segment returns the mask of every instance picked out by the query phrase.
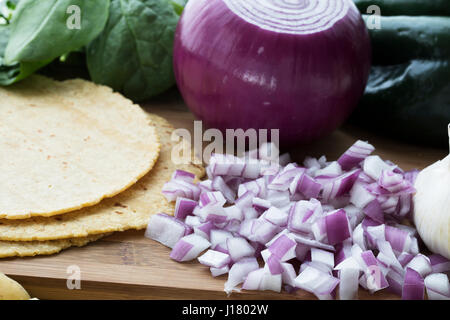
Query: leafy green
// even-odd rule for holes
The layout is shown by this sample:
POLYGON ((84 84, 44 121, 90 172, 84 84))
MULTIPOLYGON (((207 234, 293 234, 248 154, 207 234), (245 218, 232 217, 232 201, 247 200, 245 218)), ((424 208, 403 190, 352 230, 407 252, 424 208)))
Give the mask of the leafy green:
POLYGON ((96 1, 88 0, 21 0, 18 4, 13 16, 11 23, 11 36, 5 52, 5 63, 24 62, 35 62, 51 60, 87 44, 95 38, 103 29, 107 20, 110 0, 100 0, 96 1), (77 6, 80 10, 80 28, 69 27, 69 21, 74 12, 67 10, 72 6, 77 6))
POLYGON ((112 0, 109 12, 109 17, 105 28, 98 38, 87 46, 87 62, 90 75, 93 81, 107 85, 133 99, 137 101, 151 97, 165 91, 175 83, 173 74, 172 61, 172 54, 175 29, 179 18, 171 4, 168 0, 112 0))
POLYGON ((171 3, 174 8, 175 12, 179 15, 181 15, 184 8, 188 1, 189 0, 170 0, 171 3))
POLYGON ((40 68, 44 66, 50 62, 50 60, 43 61, 39 62, 6 64, 4 61, 4 54, 5 48, 9 40, 10 32, 10 24, 0 24, 0 85, 9 85, 22 79, 28 76, 33 73, 40 68))

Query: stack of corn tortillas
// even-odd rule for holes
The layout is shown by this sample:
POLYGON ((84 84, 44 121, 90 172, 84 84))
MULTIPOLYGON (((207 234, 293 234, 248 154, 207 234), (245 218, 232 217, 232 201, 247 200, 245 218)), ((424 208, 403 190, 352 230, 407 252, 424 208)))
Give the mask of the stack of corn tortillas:
POLYGON ((108 88, 82 80, 54 81, 38 75, 13 86, 0 88, 0 238, 0 257, 27 256, 56 253, 71 246, 83 246, 112 232, 145 228, 151 215, 161 212, 173 213, 173 204, 168 202, 161 193, 162 187, 176 169, 190 171, 200 178, 204 173, 203 167, 194 164, 178 165, 171 159, 173 143, 171 139, 173 128, 164 118, 147 113, 127 99, 108 88))

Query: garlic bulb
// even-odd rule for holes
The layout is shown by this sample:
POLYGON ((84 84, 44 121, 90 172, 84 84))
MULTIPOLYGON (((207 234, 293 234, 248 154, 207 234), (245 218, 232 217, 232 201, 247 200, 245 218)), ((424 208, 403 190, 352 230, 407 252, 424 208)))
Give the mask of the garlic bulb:
MULTIPOLYGON (((450 259, 450 155, 445 158, 431 165, 420 172, 415 182, 415 187, 417 191, 414 197, 414 222, 420 236, 430 250, 443 256, 450 259)), ((450 136, 450 124, 449 126, 449 138, 450 136)))

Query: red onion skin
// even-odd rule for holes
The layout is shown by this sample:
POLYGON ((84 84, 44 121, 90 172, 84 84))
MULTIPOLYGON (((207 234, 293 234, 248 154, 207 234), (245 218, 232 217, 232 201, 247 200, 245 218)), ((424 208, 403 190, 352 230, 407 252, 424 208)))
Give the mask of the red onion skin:
POLYGON ((306 143, 329 134, 346 120, 363 94, 369 73, 371 57, 370 41, 366 27, 356 7, 352 4, 346 16, 329 29, 313 34, 299 35, 269 31, 249 23, 233 13, 222 0, 190 0, 183 12, 176 31, 174 47, 174 71, 179 90, 190 109, 208 127, 221 129, 280 129, 280 141, 282 145, 291 145, 295 143, 306 143))

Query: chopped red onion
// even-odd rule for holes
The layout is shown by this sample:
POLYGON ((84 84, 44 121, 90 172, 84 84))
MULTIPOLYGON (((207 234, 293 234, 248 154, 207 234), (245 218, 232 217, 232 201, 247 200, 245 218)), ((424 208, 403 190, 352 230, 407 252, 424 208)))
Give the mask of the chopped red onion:
POLYGON ((255 254, 255 249, 250 245, 246 239, 237 237, 227 238, 226 242, 229 254, 232 260, 235 262, 245 257, 251 257, 255 254))
POLYGON ((273 274, 266 272, 263 275, 260 286, 259 290, 264 291, 270 291, 281 292, 282 280, 282 275, 280 274, 273 274))
POLYGON ((419 273, 422 277, 423 278, 432 273, 432 268, 431 263, 429 258, 419 253, 407 264, 405 268, 410 268, 414 270, 419 273))
POLYGON ((323 185, 322 192, 322 197, 323 201, 327 203, 336 198, 348 193, 352 188, 358 177, 361 171, 360 169, 356 169, 350 172, 345 173, 329 181, 323 185))
POLYGON ((246 278, 245 281, 242 286, 242 289, 249 290, 261 290, 261 282, 263 277, 266 272, 265 268, 261 268, 250 272, 246 278))
POLYGON ((189 226, 193 228, 194 227, 199 225, 203 223, 202 222, 199 217, 195 216, 187 216, 185 219, 185 223, 189 226))
POLYGON ((425 286, 423 277, 419 273, 414 270, 410 268, 406 268, 406 270, 403 287, 402 294, 402 300, 424 300, 424 292, 425 286))
POLYGON ((392 169, 392 166, 391 166, 384 161, 378 156, 374 155, 376 156, 370 156, 365 159, 363 165, 363 169, 366 174, 373 179, 377 181, 380 179, 383 170, 388 170, 392 169))
POLYGON ((398 194, 402 193, 410 194, 415 192, 415 189, 411 183, 407 180, 406 180, 402 174, 394 172, 391 168, 390 170, 383 170, 379 180, 379 186, 387 190, 392 194, 398 194))
POLYGON ((168 247, 173 248, 178 241, 183 237, 191 233, 192 233, 192 228, 180 220, 166 214, 161 213, 152 216, 149 221, 145 234, 146 237, 155 240, 168 247))
POLYGON ((210 239, 211 245, 214 249, 215 246, 226 242, 227 239, 232 238, 233 238, 233 234, 230 232, 224 230, 216 229, 215 229, 210 231, 210 239))
POLYGON ((339 300, 354 300, 358 298, 358 294, 359 280, 360 270, 355 268, 343 268, 338 271, 339 279, 339 300))
POLYGON ((214 223, 211 221, 207 221, 209 222, 202 223, 199 225, 194 227, 194 233, 201 236, 206 239, 209 240, 210 238, 210 233, 213 228, 214 228, 214 223))
POLYGON ((355 250, 355 254, 353 256, 360 265, 364 273, 364 282, 367 289, 372 293, 383 289, 388 287, 389 285, 383 273, 381 268, 380 263, 375 257, 372 251, 369 250, 362 252, 358 250, 355 250))
POLYGON ((338 162, 337 161, 333 161, 335 162, 332 162, 325 167, 316 171, 315 173, 315 177, 336 177, 342 174, 342 169, 338 162))
POLYGON ((212 186, 213 190, 220 191, 227 200, 229 203, 233 203, 235 201, 236 195, 234 191, 228 186, 221 176, 217 176, 213 178, 211 186, 212 186))
POLYGON ((350 203, 361 209, 365 208, 368 204, 377 198, 375 194, 374 196, 367 188, 368 184, 367 183, 359 182, 355 182, 351 191, 350 192, 350 203))
POLYGON ((290 209, 287 227, 290 231, 295 232, 307 232, 307 233, 312 231, 311 226, 316 220, 322 216, 323 212, 322 207, 319 201, 315 199, 311 199, 310 201, 304 201, 302 200, 295 203, 290 209))
POLYGON ((213 277, 215 277, 226 274, 229 272, 229 266, 227 265, 221 268, 215 268, 211 267, 210 270, 211 273, 213 277))
POLYGON ((404 268, 399 261, 395 255, 393 250, 389 242, 382 240, 378 240, 377 243, 377 247, 379 251, 379 253, 377 256, 377 260, 392 269, 396 272, 400 274, 404 274, 404 268))
POLYGON ((287 225, 288 217, 288 213, 279 209, 275 207, 270 207, 263 215, 266 220, 275 225, 282 227, 287 225))
POLYGON ((414 228, 398 223, 404 218, 408 218, 412 208, 413 184, 418 171, 405 172, 391 162, 372 155, 374 147, 365 142, 357 141, 336 161, 328 162, 324 156, 318 159, 306 157, 303 168, 290 160, 289 154, 283 154, 279 160, 270 153, 271 145, 245 153, 243 158, 230 155, 214 154, 206 171, 209 179, 195 184, 194 174, 177 170, 162 190, 168 201, 175 201, 175 217, 161 214, 153 216, 145 235, 172 248, 171 258, 178 261, 188 261, 196 258, 210 269, 212 275, 217 276, 228 273, 225 291, 231 294, 243 282, 242 288, 249 290, 269 290, 280 292, 282 288, 294 291, 300 288, 313 293, 320 299, 356 299, 359 285, 372 293, 386 288, 406 299, 421 299, 426 285, 429 299, 447 299, 448 282, 438 273, 450 271, 450 261, 438 255, 425 256, 419 253, 417 232, 414 228), (296 261, 301 262, 298 276, 294 267, 296 261), (256 258, 262 258, 265 264, 261 269, 256 258))
POLYGON ((449 260, 442 256, 438 254, 433 254, 429 256, 429 258, 432 268, 432 272, 435 273, 439 273, 450 272, 450 260, 449 260))
POLYGON ((279 258, 273 254, 267 254, 269 255, 264 254, 265 258, 265 263, 266 261, 265 268, 273 275, 281 275, 283 271, 281 264, 281 262, 279 258))
POLYGON ((209 250, 204 253, 204 254, 199 257, 198 256, 198 261, 202 264, 213 268, 220 269, 227 266, 230 262, 231 260, 229 255, 218 251, 213 250, 209 250))
POLYGON ((229 276, 227 281, 224 286, 224 289, 227 294, 230 294, 232 291, 237 290, 236 286, 244 282, 248 274, 252 271, 259 269, 259 265, 256 258, 252 257, 253 258, 244 258, 233 264, 229 271, 229 276))
POLYGON ((194 174, 186 171, 180 170, 176 170, 172 175, 172 179, 175 180, 182 180, 187 182, 192 183, 194 182, 195 176, 194 174))
POLYGON ((194 234, 190 234, 180 239, 175 245, 172 250, 170 254, 170 258, 179 262, 188 261, 192 260, 198 257, 200 253, 210 247, 210 242, 204 238, 198 235, 194 234))
POLYGON ((268 250, 282 262, 287 261, 296 257, 296 251, 295 253, 296 245, 297 245, 296 241, 287 235, 284 234, 280 236, 268 246, 268 250))
POLYGON ((299 192, 305 196, 309 198, 316 198, 319 196, 321 189, 321 184, 307 174, 306 170, 303 169, 293 180, 291 183, 290 190, 291 193, 299 192))
POLYGON ((365 215, 369 217, 375 221, 380 223, 384 223, 384 215, 383 210, 378 200, 374 199, 368 204, 364 207, 363 211, 365 215))
POLYGON ((316 248, 311 248, 311 261, 314 262, 319 262, 324 264, 328 266, 329 266, 331 270, 334 266, 334 254, 331 252, 316 248))
POLYGON ((349 170, 355 167, 371 154, 375 149, 372 145, 367 142, 362 141, 358 140, 339 158, 337 162, 339 163, 343 170, 349 170))
POLYGON ((429 300, 450 300, 450 284, 447 275, 442 273, 436 273, 429 275, 425 278, 424 282, 426 289, 429 300))
POLYGON ((283 268, 282 275, 282 282, 292 287, 295 287, 295 279, 297 276, 296 272, 293 265, 289 263, 286 262, 282 262, 281 264, 282 270, 283 268))
POLYGON ((321 271, 317 269, 310 266, 307 266, 299 275, 294 281, 296 287, 300 288, 304 290, 312 293, 317 296, 321 296, 331 294, 339 283, 339 279, 335 278, 327 273, 321 271))

